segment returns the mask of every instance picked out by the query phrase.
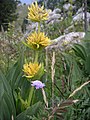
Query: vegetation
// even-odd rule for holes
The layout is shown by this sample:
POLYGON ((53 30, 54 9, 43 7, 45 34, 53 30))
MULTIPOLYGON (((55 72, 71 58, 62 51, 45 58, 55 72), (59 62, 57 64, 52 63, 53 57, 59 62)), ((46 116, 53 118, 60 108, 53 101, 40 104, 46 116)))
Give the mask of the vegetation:
MULTIPOLYGON (((48 49, 49 45, 54 43, 50 40, 56 38, 65 33, 63 31, 71 25, 72 17, 73 13, 69 14, 67 18, 59 24, 60 23, 56 24, 47 26, 44 21, 47 19, 48 13, 45 9, 40 8, 36 1, 36 3, 29 7, 28 15, 26 14, 28 10, 24 11, 26 15, 30 17, 27 18, 33 21, 38 23, 38 28, 32 33, 27 32, 24 34, 16 27, 16 23, 14 22, 9 23, 7 31, 2 30, 0 33, 0 46, 1 44, 0 51, 0 120, 89 120, 90 118, 90 28, 86 31, 84 39, 77 43, 66 43, 66 45, 62 44, 63 50, 59 49, 48 49), (35 13, 36 9, 38 11, 35 13), (32 18, 29 16, 31 14, 32 18), (42 23, 44 27, 41 26, 42 23)), ((75 26, 76 31, 82 31, 79 29, 83 27, 81 23, 79 28, 75 26)), ((22 9, 20 5, 18 9, 22 9)), ((25 4, 24 7, 27 9, 25 4)), ((23 21, 19 21, 20 23, 23 21)))
POLYGON ((8 24, 8 23, 16 20, 17 18, 17 14, 15 14, 15 13, 18 3, 20 3, 20 1, 18 0, 1 0, 0 3, 0 29, 1 31, 1 26, 3 26, 6 31, 8 24))

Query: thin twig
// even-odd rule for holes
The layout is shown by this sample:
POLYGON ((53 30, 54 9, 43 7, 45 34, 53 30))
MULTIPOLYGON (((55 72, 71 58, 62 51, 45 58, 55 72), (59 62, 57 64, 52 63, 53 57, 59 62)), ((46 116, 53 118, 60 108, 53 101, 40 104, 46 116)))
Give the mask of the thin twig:
POLYGON ((89 81, 87 82, 86 82, 79 87, 75 90, 74 90, 72 94, 70 94, 69 98, 75 95, 75 93, 82 89, 83 87, 89 83, 90 83, 90 81, 89 81))

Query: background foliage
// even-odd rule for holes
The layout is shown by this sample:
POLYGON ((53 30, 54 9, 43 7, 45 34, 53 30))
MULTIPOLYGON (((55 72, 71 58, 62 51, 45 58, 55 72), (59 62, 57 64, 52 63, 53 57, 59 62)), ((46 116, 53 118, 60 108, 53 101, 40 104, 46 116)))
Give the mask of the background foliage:
POLYGON ((0 0, 0 31, 1 29, 1 24, 3 26, 6 31, 8 24, 8 23, 16 20, 17 18, 17 14, 15 13, 17 6, 20 2, 19 0, 0 0))

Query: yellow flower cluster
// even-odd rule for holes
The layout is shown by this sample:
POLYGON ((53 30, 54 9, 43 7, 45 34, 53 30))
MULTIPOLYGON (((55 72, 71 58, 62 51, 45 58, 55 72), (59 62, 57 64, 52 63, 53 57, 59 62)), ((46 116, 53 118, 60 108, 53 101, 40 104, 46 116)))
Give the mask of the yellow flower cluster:
MULTIPOLYGON (((40 24, 39 23, 41 21, 47 20, 48 18, 48 12, 46 9, 45 11, 43 6, 41 7, 39 7, 36 1, 34 5, 33 3, 30 7, 28 7, 29 12, 28 14, 28 18, 33 21, 38 22, 38 28, 38 32, 34 32, 30 34, 27 38, 26 43, 24 42, 23 41, 24 45, 25 45, 35 50, 40 50, 43 48, 48 47, 46 46, 50 45, 51 42, 49 38, 46 36, 45 35, 42 31, 41 33, 39 27, 40 24)), ((23 65, 23 68, 24 76, 28 78, 36 79, 40 79, 40 78, 44 73, 44 68, 43 64, 39 64, 38 61, 38 52, 36 51, 35 62, 33 63, 30 62, 23 65)))
POLYGON ((33 21, 38 22, 43 21, 48 19, 48 11, 44 9, 44 6, 40 7, 38 5, 36 1, 34 5, 33 3, 30 7, 28 7, 29 12, 28 13, 28 18, 33 21))
POLYGON ((40 33, 35 32, 33 33, 29 36, 28 36, 27 40, 27 44, 32 48, 35 50, 38 50, 49 45, 50 45, 50 39, 48 37, 47 38, 43 32, 38 32, 40 33))
POLYGON ((32 78, 37 74, 41 67, 41 64, 36 63, 32 63, 30 62, 23 65, 23 70, 25 74, 24 76, 28 78, 32 78))

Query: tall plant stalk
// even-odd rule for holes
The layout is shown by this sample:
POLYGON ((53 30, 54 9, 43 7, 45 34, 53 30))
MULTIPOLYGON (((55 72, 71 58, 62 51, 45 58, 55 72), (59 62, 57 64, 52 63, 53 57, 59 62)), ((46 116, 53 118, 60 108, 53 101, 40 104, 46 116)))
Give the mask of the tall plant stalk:
MULTIPOLYGON (((48 74, 48 50, 48 49, 46 47, 46 70, 48 74)), ((47 73, 46 75, 46 83, 48 79, 48 75, 47 73)))
POLYGON ((52 107, 54 107, 54 88, 55 78, 54 80, 55 72, 55 52, 53 50, 52 62, 51 69, 51 73, 52 85, 52 107))

